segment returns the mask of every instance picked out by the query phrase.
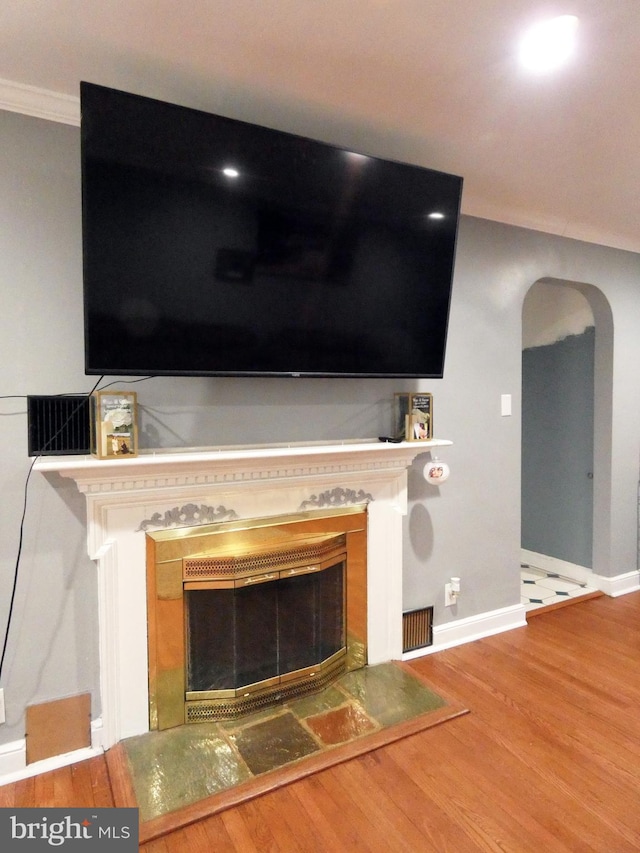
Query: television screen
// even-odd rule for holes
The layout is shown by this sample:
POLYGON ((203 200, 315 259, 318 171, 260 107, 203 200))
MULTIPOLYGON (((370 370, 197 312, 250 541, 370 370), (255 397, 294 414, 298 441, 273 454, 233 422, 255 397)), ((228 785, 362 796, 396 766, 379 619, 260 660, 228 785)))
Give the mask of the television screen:
POLYGON ((284 132, 83 82, 81 92, 85 370, 88 374, 125 375, 219 375, 441 377, 443 372, 462 178, 424 168, 376 158, 284 132))

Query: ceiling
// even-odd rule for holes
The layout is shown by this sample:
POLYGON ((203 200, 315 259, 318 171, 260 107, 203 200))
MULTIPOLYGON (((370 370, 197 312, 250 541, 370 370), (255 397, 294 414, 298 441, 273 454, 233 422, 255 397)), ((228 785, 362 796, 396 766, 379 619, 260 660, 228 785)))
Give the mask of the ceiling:
POLYGON ((10 0, 0 4, 0 107, 78 124, 79 80, 86 80, 310 136, 367 153, 440 169, 464 176, 463 213, 640 252, 640 196, 636 182, 640 173, 640 0, 277 0, 10 0), (527 25, 562 13, 579 16, 578 49, 570 63, 555 73, 533 74, 518 67, 518 40, 527 25))

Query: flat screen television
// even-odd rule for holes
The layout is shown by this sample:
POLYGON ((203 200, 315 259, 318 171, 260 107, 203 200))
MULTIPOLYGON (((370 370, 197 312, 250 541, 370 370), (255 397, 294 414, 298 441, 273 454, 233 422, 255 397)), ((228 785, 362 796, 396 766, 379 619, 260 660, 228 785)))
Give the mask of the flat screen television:
POLYGON ((86 374, 114 375, 406 377, 441 377, 443 373, 462 178, 437 171, 374 157, 280 131, 84 82, 81 86, 82 210, 86 374))

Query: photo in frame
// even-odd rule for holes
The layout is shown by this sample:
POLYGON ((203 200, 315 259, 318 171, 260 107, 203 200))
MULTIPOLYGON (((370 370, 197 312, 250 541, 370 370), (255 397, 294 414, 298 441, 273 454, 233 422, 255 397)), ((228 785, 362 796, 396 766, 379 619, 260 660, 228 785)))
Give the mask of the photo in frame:
POLYGON ((396 437, 402 437, 407 441, 427 441, 433 438, 433 395, 429 393, 397 393, 395 397, 394 414, 394 427, 396 437))
POLYGON ((405 423, 405 441, 428 441, 433 438, 433 394, 409 394, 409 399, 407 403, 407 413, 405 423))
POLYGON ((120 458, 136 456, 138 449, 137 426, 137 397, 135 392, 108 391, 110 392, 96 392, 92 395, 91 416, 91 445, 92 453, 99 458, 120 458))
POLYGON ((407 433, 407 440, 412 441, 424 441, 432 439, 433 435, 433 399, 432 394, 427 393, 410 394, 409 407, 409 413, 407 433))

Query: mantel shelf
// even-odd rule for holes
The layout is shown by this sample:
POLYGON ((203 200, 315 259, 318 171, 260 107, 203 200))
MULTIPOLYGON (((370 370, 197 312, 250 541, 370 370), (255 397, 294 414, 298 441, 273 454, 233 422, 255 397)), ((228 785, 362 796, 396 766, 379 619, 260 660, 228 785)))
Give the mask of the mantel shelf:
POLYGON ((435 448, 453 444, 445 439, 433 439, 426 441, 381 442, 373 438, 357 441, 198 448, 179 450, 144 450, 137 456, 130 458, 99 459, 93 456, 55 456, 38 459, 33 468, 43 474, 56 473, 76 481, 81 491, 89 491, 118 488, 135 489, 135 481, 144 480, 143 488, 148 489, 150 479, 182 478, 230 476, 232 471, 234 479, 266 478, 283 476, 283 468, 296 469, 357 470, 364 466, 376 468, 409 467, 416 457, 435 448))

